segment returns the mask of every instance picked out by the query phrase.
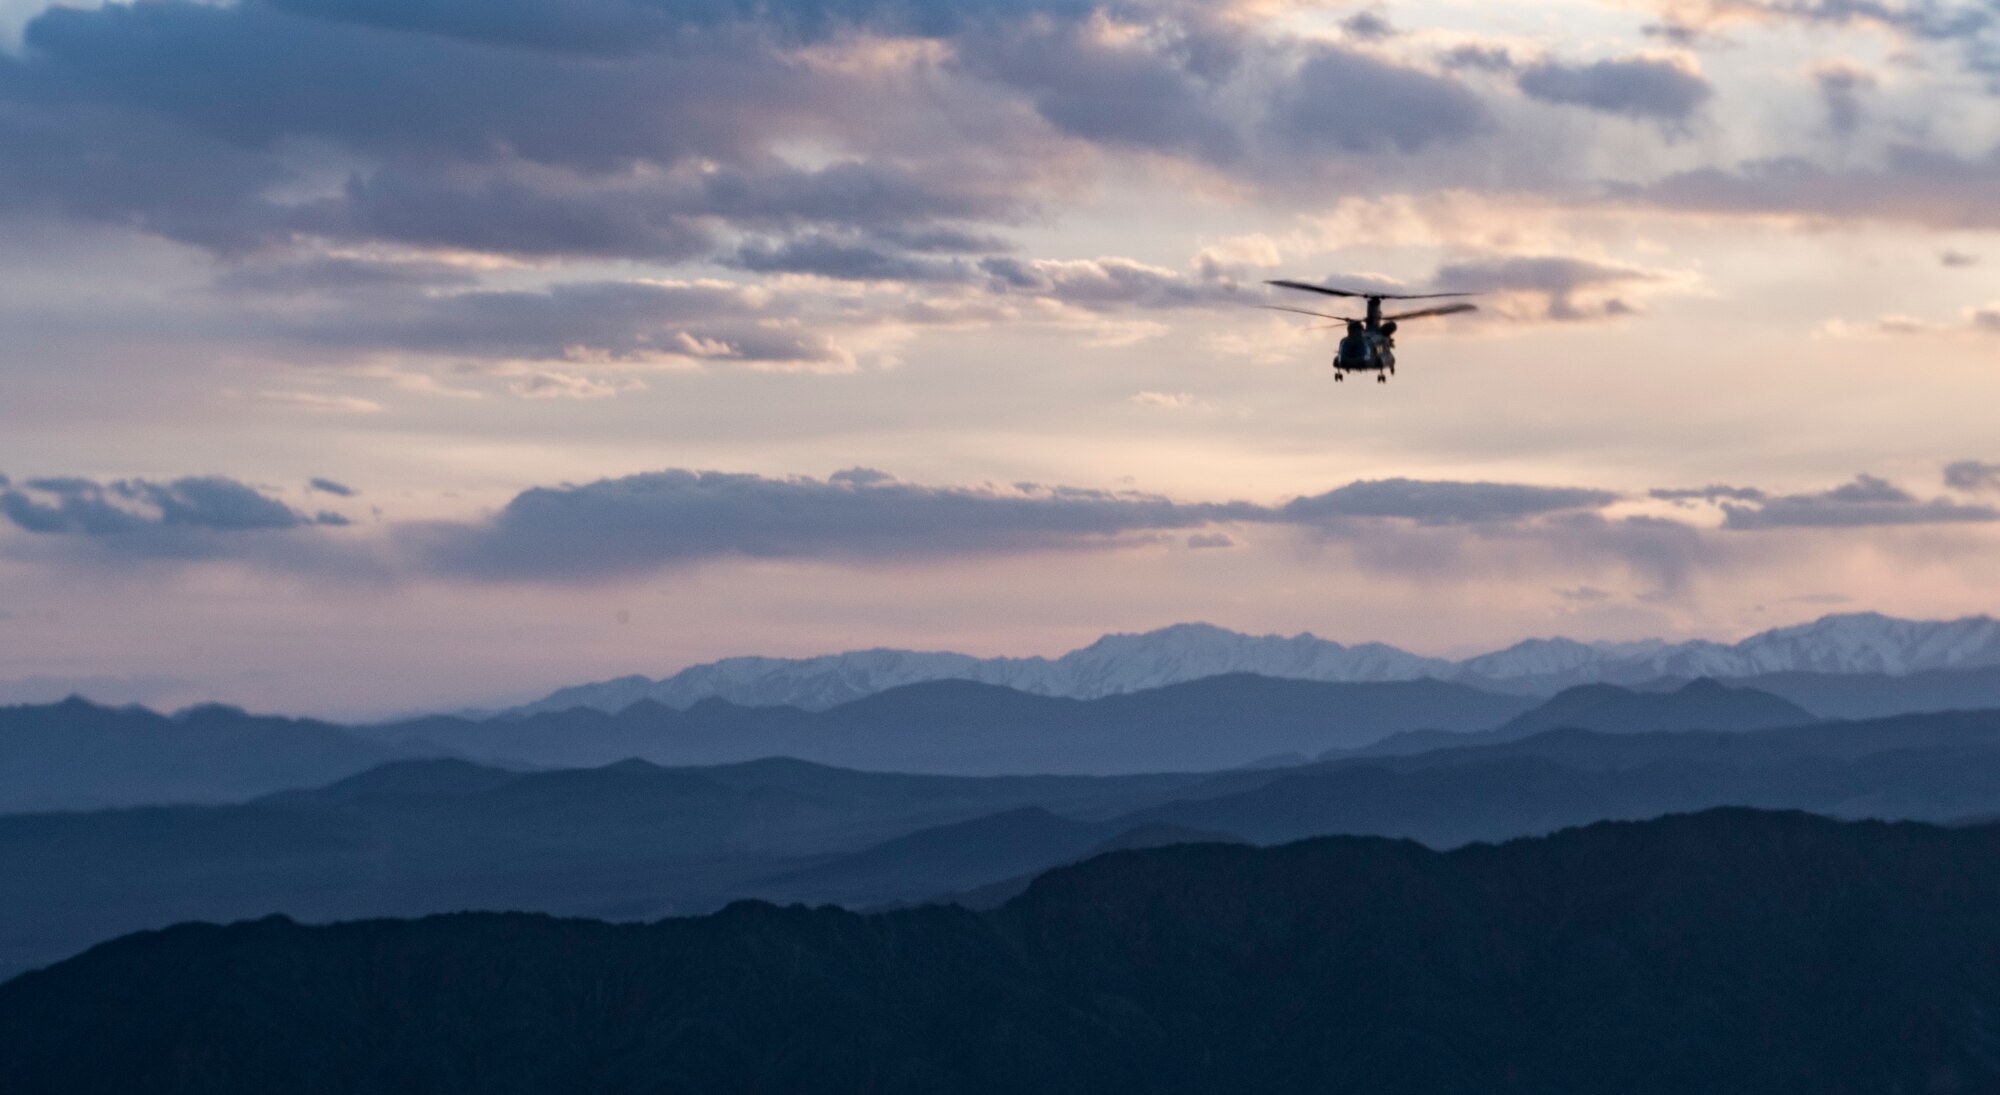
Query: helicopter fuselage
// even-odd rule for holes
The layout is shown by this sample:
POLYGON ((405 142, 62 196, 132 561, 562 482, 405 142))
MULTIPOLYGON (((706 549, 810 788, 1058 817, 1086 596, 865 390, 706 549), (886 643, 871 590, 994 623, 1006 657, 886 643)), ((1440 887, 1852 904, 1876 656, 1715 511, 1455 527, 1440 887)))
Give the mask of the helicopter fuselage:
POLYGON ((1337 379, 1343 379, 1347 372, 1378 372, 1383 380, 1395 372, 1394 331, 1393 325, 1376 325, 1372 324, 1341 339, 1332 363, 1337 379))

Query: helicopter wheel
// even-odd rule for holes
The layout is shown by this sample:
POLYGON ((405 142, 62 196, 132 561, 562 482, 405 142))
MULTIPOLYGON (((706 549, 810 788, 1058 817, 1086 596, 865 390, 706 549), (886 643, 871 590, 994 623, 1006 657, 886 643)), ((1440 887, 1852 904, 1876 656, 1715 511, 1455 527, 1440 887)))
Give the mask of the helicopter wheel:
POLYGON ((1335 378, 1336 382, 1344 382, 1344 373, 1337 373, 1335 378))
POLYGON ((1378 375, 1378 383, 1386 383, 1388 378, 1386 374, 1378 375))

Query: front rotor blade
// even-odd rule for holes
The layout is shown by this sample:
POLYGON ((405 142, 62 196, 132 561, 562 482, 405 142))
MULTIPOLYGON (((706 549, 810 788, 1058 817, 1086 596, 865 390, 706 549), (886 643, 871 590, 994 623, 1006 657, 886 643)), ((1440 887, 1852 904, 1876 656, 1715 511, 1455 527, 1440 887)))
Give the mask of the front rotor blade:
POLYGON ((1271 305, 1259 305, 1259 307, 1271 310, 1276 310, 1313 316, 1321 318, 1338 320, 1344 323, 1358 321, 1351 318, 1301 309, 1271 305))
POLYGON ((1390 293, 1372 294, 1366 295, 1383 299, 1413 300, 1422 299, 1433 299, 1482 295, 1475 292, 1452 292, 1450 293, 1413 294, 1394 294, 1390 293))
POLYGON ((1292 280, 1277 279, 1265 281, 1270 285, 1319 293, 1332 296, 1358 298, 1365 298, 1371 295, 1326 287, 1292 280))
POLYGON ((1477 311, 1477 306, 1469 303, 1452 304, 1383 316, 1384 321, 1401 321, 1413 319, 1459 314, 1477 311))

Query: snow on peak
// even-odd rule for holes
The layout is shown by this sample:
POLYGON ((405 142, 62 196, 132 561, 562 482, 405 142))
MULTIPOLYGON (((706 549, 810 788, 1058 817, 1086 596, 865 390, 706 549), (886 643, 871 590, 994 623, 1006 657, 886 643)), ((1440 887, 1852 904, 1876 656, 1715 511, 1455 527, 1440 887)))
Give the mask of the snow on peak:
POLYGON ((1561 637, 1531 639, 1459 662, 1420 656, 1380 643, 1345 645, 1311 635, 1248 635, 1205 623, 1180 623, 1146 633, 1112 633, 1058 658, 979 658, 957 653, 874 649, 804 658, 735 657, 698 665, 659 681, 637 676, 563 689, 511 713, 520 714, 587 706, 616 711, 644 698, 681 708, 711 697, 746 705, 790 704, 817 710, 898 686, 940 679, 968 679, 1044 695, 1093 699, 1227 673, 1339 682, 1411 680, 1428 677, 1520 691, 1550 691, 1585 683, 1633 684, 1662 677, 1741 677, 1783 671, 1904 675, 1925 670, 2000 665, 2000 622, 1984 615, 1942 622, 1909 621, 1866 612, 1827 616, 1809 623, 1772 629, 1736 643, 1650 641, 1585 643, 1561 637))

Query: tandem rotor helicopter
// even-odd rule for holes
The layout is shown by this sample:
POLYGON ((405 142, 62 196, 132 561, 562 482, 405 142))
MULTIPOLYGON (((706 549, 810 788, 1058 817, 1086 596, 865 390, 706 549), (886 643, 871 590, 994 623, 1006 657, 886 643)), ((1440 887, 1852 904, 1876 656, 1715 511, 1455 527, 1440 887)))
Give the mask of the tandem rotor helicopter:
POLYGON ((1467 313, 1478 310, 1476 305, 1466 302, 1427 307, 1385 315, 1381 307, 1384 300, 1426 300, 1478 295, 1470 293, 1397 294, 1348 291, 1299 281, 1279 279, 1267 281, 1268 285, 1338 297, 1362 299, 1366 302, 1365 318, 1356 318, 1276 305, 1265 305, 1261 307, 1340 321, 1346 325, 1346 335, 1341 339, 1333 363, 1336 381, 1343 381, 1348 372, 1377 372, 1377 383, 1384 383, 1395 372, 1394 339, 1400 322, 1414 319, 1467 313))

